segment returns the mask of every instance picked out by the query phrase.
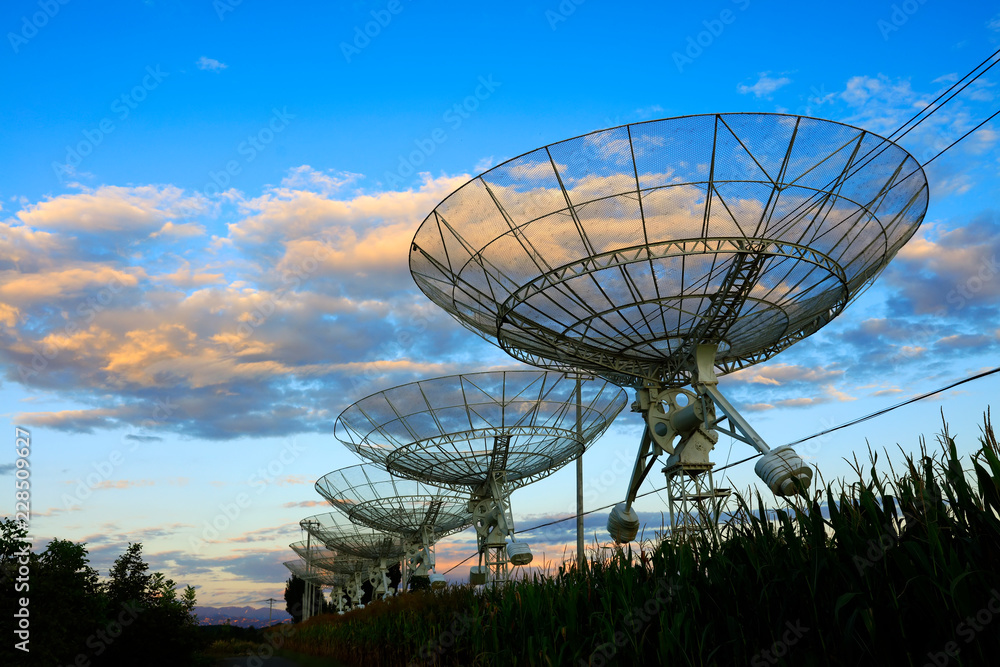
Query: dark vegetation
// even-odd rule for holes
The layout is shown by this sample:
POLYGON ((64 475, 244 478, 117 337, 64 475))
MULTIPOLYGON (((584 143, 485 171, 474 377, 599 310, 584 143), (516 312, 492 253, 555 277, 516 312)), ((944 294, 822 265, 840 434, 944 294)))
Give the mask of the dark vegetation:
POLYGON ((195 604, 195 589, 189 586, 178 595, 176 583, 159 573, 150 573, 142 557, 142 544, 131 544, 115 562, 106 581, 101 581, 98 572, 90 566, 86 545, 56 538, 41 553, 29 553, 27 588, 17 591, 18 554, 24 552, 25 534, 22 524, 5 518, 0 525, 0 578, 2 582, 0 608, 3 643, 0 647, 0 664, 6 665, 51 667, 55 666, 96 667, 143 664, 149 666, 190 664, 197 641, 195 619, 191 614, 195 604), (29 653, 15 648, 20 598, 28 598, 29 653))
POLYGON ((735 517, 717 533, 705 533, 686 543, 621 551, 610 559, 592 560, 586 569, 561 568, 554 577, 535 576, 491 591, 454 586, 440 593, 414 592, 341 615, 323 615, 296 626, 283 643, 291 650, 330 657, 352 664, 558 665, 653 664, 704 665, 996 665, 1000 646, 1000 450, 987 415, 976 452, 962 460, 946 427, 934 453, 922 441, 919 455, 908 455, 886 475, 877 472, 875 452, 865 464, 854 462, 856 479, 828 485, 801 509, 767 510, 760 496, 736 497, 735 517))

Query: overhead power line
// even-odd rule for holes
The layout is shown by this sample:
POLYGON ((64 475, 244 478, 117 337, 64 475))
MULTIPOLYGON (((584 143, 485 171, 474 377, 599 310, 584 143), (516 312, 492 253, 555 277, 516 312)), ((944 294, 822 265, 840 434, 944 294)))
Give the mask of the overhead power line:
MULTIPOLYGON (((921 394, 896 404, 797 440, 787 443, 782 446, 790 446, 802 443, 845 428, 879 417, 900 408, 962 385, 1000 372, 1000 366, 973 375, 926 393, 921 394)), ((577 515, 567 517, 550 521, 515 532, 519 534, 527 533, 535 530, 575 519, 577 515)), ((718 472, 747 462, 759 457, 761 453, 757 453, 751 456, 718 468, 713 472, 718 472)), ((588 510, 579 516, 583 516, 613 507, 616 503, 588 510)), ((635 496, 638 498, 650 495, 664 490, 668 487, 661 487, 635 496)))
MULTIPOLYGON (((791 442, 782 446, 790 446, 802 443, 845 428, 882 416, 897 409, 941 393, 970 382, 1000 373, 1000 366, 959 380, 934 390, 913 397, 893 405, 791 442)), ((615 502, 607 505, 591 509, 581 513, 542 523, 526 529, 515 531, 519 535, 546 527, 573 520, 580 516, 584 516, 608 509, 619 503, 615 502)), ((762 454, 758 453, 751 456, 718 468, 717 472, 740 465, 759 457, 762 454)), ((478 555, 477 551, 444 572, 446 574, 478 555)), ((666 490, 667 487, 661 487, 637 495, 636 499, 666 490)))

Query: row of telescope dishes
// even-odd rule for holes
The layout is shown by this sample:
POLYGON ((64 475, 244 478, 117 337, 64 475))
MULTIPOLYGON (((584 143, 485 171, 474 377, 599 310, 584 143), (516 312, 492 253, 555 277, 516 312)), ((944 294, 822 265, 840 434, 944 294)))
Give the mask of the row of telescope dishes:
POLYGON ((351 576, 338 583, 341 593, 338 609, 343 609, 344 597, 349 597, 356 605, 361 599, 361 585, 366 578, 372 585, 374 599, 393 595, 396 591, 390 586, 389 570, 395 562, 401 565, 401 579, 398 590, 403 592, 415 578, 423 578, 430 588, 437 589, 445 585, 444 577, 434 572, 435 562, 434 545, 437 539, 465 529, 472 524, 473 518, 466 500, 457 494, 413 480, 401 479, 372 464, 361 464, 332 471, 317 481, 316 489, 338 512, 319 514, 302 520, 299 525, 310 535, 310 540, 290 545, 298 553, 307 572, 332 571, 351 576))
POLYGON ((350 449, 373 463, 334 471, 317 482, 319 492, 353 521, 403 538, 411 558, 411 570, 418 575, 433 571, 433 541, 472 525, 477 533, 478 563, 471 568, 470 584, 495 584, 509 579, 509 567, 529 564, 533 558, 529 545, 516 539, 509 495, 516 489, 544 478, 578 457, 603 434, 627 402, 625 391, 605 380, 564 371, 540 370, 509 370, 460 374, 417 381, 375 393, 344 410, 335 424, 335 437, 350 449))
MULTIPOLYGON (((344 613, 349 607, 349 601, 356 607, 360 607, 360 601, 363 594, 362 587, 365 580, 369 580, 375 571, 371 562, 363 559, 346 556, 337 556, 336 552, 320 545, 309 545, 305 540, 290 545, 299 557, 283 564, 293 575, 319 589, 330 587, 339 613, 344 613)), ((306 604, 309 604, 310 596, 306 590, 306 604)))
POLYGON ((402 560, 400 591, 415 577, 424 577, 431 588, 444 587, 444 576, 435 572, 434 544, 440 539, 473 526, 477 532, 478 564, 471 568, 470 583, 483 584, 506 581, 510 566, 527 565, 533 558, 529 545, 516 539, 509 497, 513 490, 546 477, 579 456, 603 433, 626 404, 626 393, 607 381, 560 371, 510 370, 462 374, 423 380, 380 391, 353 404, 339 416, 334 429, 337 440, 370 462, 336 470, 317 480, 316 489, 337 511, 303 519, 299 524, 315 542, 341 557, 361 559, 371 564, 375 598, 393 594, 387 572, 392 563, 402 560))

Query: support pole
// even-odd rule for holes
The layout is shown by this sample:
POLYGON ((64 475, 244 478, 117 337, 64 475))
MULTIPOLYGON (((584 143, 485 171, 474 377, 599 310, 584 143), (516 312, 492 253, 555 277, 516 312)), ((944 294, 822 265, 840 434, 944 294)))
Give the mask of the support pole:
MULTIPOLYGON (((303 606, 303 622, 312 616, 313 599, 311 578, 312 570, 311 531, 306 527, 307 537, 307 541, 306 554, 305 558, 307 579, 305 581, 303 606)), ((318 525, 318 521, 305 521, 306 526, 318 525)))
MULTIPOLYGON (((584 551, 583 486, 583 453, 582 449, 576 461, 576 474, 577 494, 576 501, 577 555, 578 564, 581 570, 586 566, 586 559, 584 551)), ((582 445, 583 441, 582 426, 582 392, 581 377, 577 374, 576 383, 576 398, 577 402, 576 413, 577 440, 582 445)))

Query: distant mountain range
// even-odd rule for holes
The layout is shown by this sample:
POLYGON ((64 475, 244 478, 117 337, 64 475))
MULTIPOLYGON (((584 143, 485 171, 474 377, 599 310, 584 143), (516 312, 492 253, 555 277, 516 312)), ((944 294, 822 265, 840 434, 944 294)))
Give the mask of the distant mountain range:
MULTIPOLYGON (((231 625, 243 627, 255 626, 259 628, 268 625, 269 611, 268 607, 259 608, 249 607, 222 607, 196 606, 194 612, 198 618, 199 625, 222 625, 228 621, 231 625)), ((274 604, 271 614, 271 623, 286 621, 292 617, 284 610, 285 604, 283 600, 274 604)))

